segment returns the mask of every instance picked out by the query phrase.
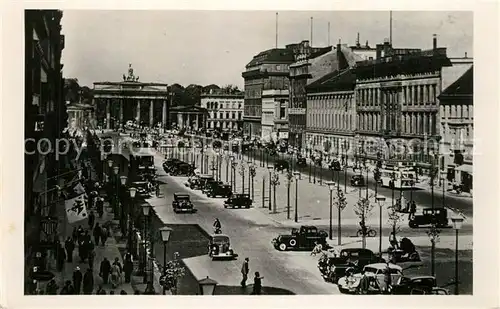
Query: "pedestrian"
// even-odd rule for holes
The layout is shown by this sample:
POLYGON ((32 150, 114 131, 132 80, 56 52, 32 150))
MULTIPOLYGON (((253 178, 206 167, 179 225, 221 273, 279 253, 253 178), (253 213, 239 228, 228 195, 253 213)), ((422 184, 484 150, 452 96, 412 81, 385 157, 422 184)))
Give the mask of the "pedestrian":
POLYGON ((93 266, 96 254, 95 250, 93 248, 93 244, 88 244, 92 246, 92 248, 89 248, 88 260, 89 268, 92 269, 93 269, 93 266))
POLYGON ((389 266, 389 262, 388 264, 387 262, 384 274, 384 281, 385 285, 384 292, 387 294, 389 294, 391 290, 392 286, 392 281, 391 270, 389 266))
POLYGON ((97 197, 96 201, 96 205, 97 211, 99 218, 101 218, 103 217, 104 209, 104 199, 100 197, 97 197))
POLYGON ((259 272, 255 272, 255 276, 254 281, 253 290, 251 294, 254 295, 261 295, 262 287, 262 279, 265 277, 260 277, 260 273, 259 272))
POLYGON ((59 287, 54 279, 51 279, 48 283, 46 287, 46 289, 45 294, 50 295, 57 295, 57 292, 59 287))
POLYGON ((89 230, 85 230, 84 232, 83 239, 85 241, 91 241, 91 237, 89 233, 89 230))
POLYGON ((155 186, 156 193, 156 197, 159 197, 160 195, 160 182, 158 181, 156 181, 155 186))
POLYGON ((88 216, 88 223, 90 230, 92 230, 94 226, 95 220, 95 215, 93 211, 92 210, 88 216))
MULTIPOLYGON (((60 294, 61 295, 73 295, 75 294, 75 290, 70 280, 66 280, 65 283, 64 287, 61 289, 60 294)), ((78 292, 77 294, 79 294, 78 292)))
POLYGON ((242 265, 241 271, 242 277, 241 283, 240 283, 242 288, 245 288, 246 286, 246 280, 248 279, 249 267, 249 259, 250 258, 246 257, 242 265))
POLYGON ((73 228, 72 236, 73 242, 76 243, 78 242, 78 231, 76 227, 73 228))
POLYGON ((84 240, 83 242, 83 237, 80 237, 81 241, 79 241, 78 248, 78 253, 80 260, 81 263, 85 261, 85 254, 86 248, 84 240))
POLYGON ((65 247, 67 259, 67 262, 70 262, 71 264, 72 260, 73 253, 75 246, 75 244, 72 238, 68 236, 67 240, 65 242, 65 247))
POLYGON ((103 260, 101 263, 100 267, 100 271, 99 275, 102 277, 103 281, 104 284, 108 284, 109 274, 110 276, 111 270, 111 265, 109 261, 105 256, 103 260))
POLYGON ((127 252, 125 256, 124 262, 123 269, 125 276, 125 283, 130 283, 132 271, 133 271, 133 263, 132 256, 130 252, 127 252))
POLYGON ((109 233, 106 227, 104 226, 103 225, 101 229, 101 233, 100 237, 102 246, 105 246, 105 243, 108 237, 109 237, 109 233))
POLYGON ((102 285, 99 285, 97 291, 96 290, 96 295, 105 295, 107 294, 105 290, 103 289, 102 285))
POLYGON ((101 232, 102 232, 99 223, 96 223, 96 224, 93 231, 94 241, 96 245, 98 245, 100 240, 101 232))
POLYGON ((81 272, 79 267, 77 266, 74 271, 73 274, 73 284, 76 294, 80 294, 81 284, 82 286, 83 275, 81 272))
POLYGON ((60 273, 62 271, 64 266, 64 262, 66 261, 66 255, 65 250, 63 246, 60 242, 57 242, 56 249, 56 257, 57 269, 60 273))
POLYGON ((358 289, 358 294, 362 294, 363 295, 368 293, 369 285, 369 279, 366 274, 364 268, 361 272, 362 276, 360 280, 359 286, 358 289))
POLYGON ((77 237, 78 243, 82 242, 83 241, 84 231, 81 225, 79 225, 77 231, 77 237))
POLYGON ((116 288, 121 282, 121 266, 118 266, 121 264, 114 262, 111 268, 111 284, 113 288, 116 288))
POLYGON ((94 283, 93 273, 91 269, 89 267, 84 274, 83 283, 83 291, 85 295, 89 295, 92 294, 94 283))

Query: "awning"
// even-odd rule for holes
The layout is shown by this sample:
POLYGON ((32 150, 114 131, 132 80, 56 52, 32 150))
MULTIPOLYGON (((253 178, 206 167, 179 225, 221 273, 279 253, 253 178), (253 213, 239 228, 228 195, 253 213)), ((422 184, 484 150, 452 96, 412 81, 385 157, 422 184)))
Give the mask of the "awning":
POLYGON ((472 175, 473 166, 469 164, 464 164, 462 165, 461 165, 455 168, 455 171, 461 171, 466 172, 472 175))

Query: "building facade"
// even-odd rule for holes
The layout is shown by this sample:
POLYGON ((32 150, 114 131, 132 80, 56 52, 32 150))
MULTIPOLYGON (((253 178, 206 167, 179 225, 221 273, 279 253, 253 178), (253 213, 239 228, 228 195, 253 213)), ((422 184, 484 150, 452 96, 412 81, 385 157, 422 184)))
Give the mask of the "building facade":
POLYGON ((441 145, 442 149, 444 170, 446 170, 447 180, 459 184, 464 184, 464 192, 472 192, 473 186, 473 175, 472 171, 473 161, 473 139, 474 135, 473 128, 474 113, 473 102, 473 67, 470 67, 463 75, 450 85, 439 95, 441 123, 440 130, 442 141, 441 145))
POLYGON ((171 125, 179 130, 184 129, 189 132, 193 132, 194 131, 198 132, 206 127, 208 115, 207 109, 197 106, 175 106, 170 109, 169 122, 171 125))
POLYGON ((90 128, 95 127, 94 121, 95 117, 93 115, 94 108, 90 105, 81 103, 73 103, 67 105, 68 120, 68 124, 70 128, 77 128, 82 129, 86 127, 90 128))
POLYGON ((261 139, 265 141, 271 140, 276 141, 280 139, 288 139, 288 124, 287 111, 289 94, 288 90, 264 90, 262 94, 262 113, 261 124, 262 128, 261 139))
POLYGON ((354 89, 356 79, 352 69, 348 68, 341 72, 332 72, 320 80, 312 84, 307 87, 307 102, 306 149, 315 153, 316 156, 326 156, 327 160, 335 158, 340 161, 345 163, 353 157, 348 156, 349 150, 352 146, 356 127, 356 102, 354 89))
POLYGON ((159 125, 164 128, 170 127, 169 116, 170 99, 167 84, 157 83, 145 83, 139 81, 139 77, 134 75, 133 69, 130 63, 128 71, 128 75, 123 74, 123 81, 119 82, 94 82, 94 105, 97 109, 97 121, 100 126, 108 129, 117 128, 129 121, 134 121, 140 125, 153 127, 159 125))
POLYGON ((63 132, 67 125, 68 117, 63 92, 64 84, 62 74, 61 54, 65 44, 65 37, 61 33, 61 22, 63 15, 62 11, 56 10, 25 10, 25 103, 25 129, 24 169, 25 189, 24 195, 25 261, 25 272, 26 276, 33 265, 34 252, 42 251, 41 242, 53 240, 55 236, 43 228, 45 220, 55 215, 57 204, 52 202, 58 198, 55 190, 47 190, 59 184, 57 175, 64 172, 66 156, 61 154, 57 157, 53 149, 57 139, 63 137, 63 132))
POLYGON ((201 107, 207 109, 208 116, 206 124, 206 129, 219 130, 225 130, 235 132, 242 130, 243 124, 244 100, 244 93, 225 93, 223 90, 215 89, 209 92, 201 95, 201 107))
POLYGON ((441 91, 441 69, 445 66, 452 66, 446 54, 446 48, 437 48, 437 38, 433 37, 433 49, 425 51, 418 49, 395 49, 387 41, 382 44, 377 45, 377 59, 358 62, 356 66, 356 131, 354 155, 361 160, 375 161, 381 159, 388 163, 397 162, 416 164, 422 171, 438 163, 439 155, 439 106, 438 97, 441 91))

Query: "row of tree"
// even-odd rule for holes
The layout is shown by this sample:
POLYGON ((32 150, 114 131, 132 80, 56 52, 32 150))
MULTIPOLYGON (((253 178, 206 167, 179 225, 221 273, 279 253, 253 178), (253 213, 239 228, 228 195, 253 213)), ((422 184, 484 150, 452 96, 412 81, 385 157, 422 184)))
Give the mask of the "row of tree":
MULTIPOLYGON (((201 95, 205 93, 209 93, 212 91, 219 91, 231 94, 241 93, 237 86, 231 84, 220 87, 214 84, 204 86, 193 84, 191 84, 186 87, 176 83, 168 86, 168 90, 171 96, 172 102, 172 106, 188 106, 199 105, 201 100, 201 95)), ((87 104, 93 104, 93 89, 86 86, 80 86, 77 78, 66 78, 64 82, 64 95, 66 102, 75 103, 77 102, 87 104)))

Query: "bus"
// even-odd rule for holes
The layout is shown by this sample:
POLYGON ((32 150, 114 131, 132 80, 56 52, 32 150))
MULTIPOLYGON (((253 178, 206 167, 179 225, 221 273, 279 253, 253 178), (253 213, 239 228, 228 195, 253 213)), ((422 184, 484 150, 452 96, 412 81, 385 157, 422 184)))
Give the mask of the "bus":
POLYGON ((380 170, 380 180, 383 187, 390 187, 390 182, 393 175, 394 179, 394 188, 402 189, 414 187, 417 180, 417 176, 414 168, 410 167, 401 167, 383 166, 380 170))

